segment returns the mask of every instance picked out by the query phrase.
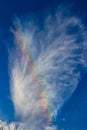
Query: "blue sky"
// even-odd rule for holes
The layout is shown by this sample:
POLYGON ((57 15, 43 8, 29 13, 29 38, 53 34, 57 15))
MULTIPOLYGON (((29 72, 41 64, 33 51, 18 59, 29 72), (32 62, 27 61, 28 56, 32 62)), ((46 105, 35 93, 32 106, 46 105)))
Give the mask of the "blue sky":
MULTIPOLYGON (((15 101, 14 96, 12 100, 12 98, 10 86, 10 82, 9 69, 10 69, 9 64, 9 55, 8 50, 15 47, 14 46, 13 34, 10 31, 10 29, 13 25, 14 20, 16 16, 23 21, 24 17, 24 21, 28 21, 26 17, 30 17, 29 19, 33 20, 43 31, 43 22, 45 18, 47 13, 50 12, 53 16, 59 5, 65 5, 61 7, 67 6, 66 7, 66 13, 68 9, 69 9, 71 13, 68 12, 68 15, 77 17, 82 20, 82 22, 86 31, 87 27, 87 15, 86 17, 87 9, 87 1, 85 0, 73 0, 75 1, 69 0, 62 0, 64 1, 58 0, 22 0, 16 1, 18 0, 13 1, 9 0, 8 1, 2 0, 4 1, 0 1, 0 116, 1 120, 5 120, 8 122, 17 121, 21 119, 15 116, 14 99, 15 101)), ((58 124, 58 126, 59 130, 63 128, 65 129, 63 130, 87 130, 87 82, 87 70, 84 66, 84 68, 77 66, 81 72, 81 77, 78 83, 77 87, 74 92, 66 102, 62 105, 56 120, 56 124, 58 124)), ((86 57, 85 55, 84 59, 87 63, 86 57)), ((74 33, 73 29, 70 31, 74 33)), ((18 34, 20 38, 20 34, 18 32, 18 34)), ((80 41, 81 43, 81 39, 79 37, 80 41)), ((56 78, 56 82, 58 82, 57 80, 56 78)), ((67 17, 67 14, 66 16, 63 17, 67 17)), ((78 71, 78 69, 75 70, 78 71)), ((39 49, 39 44, 38 47, 39 49)), ((82 45, 81 48, 83 47, 82 45)))

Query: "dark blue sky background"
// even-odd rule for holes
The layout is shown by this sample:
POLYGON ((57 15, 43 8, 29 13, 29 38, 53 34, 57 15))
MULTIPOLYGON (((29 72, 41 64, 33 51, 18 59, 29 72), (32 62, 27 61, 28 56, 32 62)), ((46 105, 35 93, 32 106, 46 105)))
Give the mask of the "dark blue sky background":
MULTIPOLYGON (((67 9, 70 5, 71 9, 70 7, 72 14, 73 14, 81 18, 86 28, 87 26, 87 0, 0 0, 0 118, 4 120, 5 119, 9 119, 9 121, 15 120, 14 115, 14 110, 10 95, 9 84, 8 65, 8 47, 10 42, 11 44, 11 39, 8 38, 11 37, 11 32, 10 34, 9 29, 12 24, 12 23, 14 16, 21 16, 33 13, 36 13, 37 17, 39 17, 40 20, 42 14, 44 14, 40 12, 44 10, 44 11, 51 10, 51 11, 57 8, 60 3, 65 4, 67 7, 67 9), (4 116, 1 115, 3 114, 4 116)), ((60 128, 65 128, 65 130, 67 130, 68 127, 70 129, 68 130, 72 130, 73 126, 75 129, 76 130, 87 130, 87 74, 85 74, 82 79, 73 95, 72 96, 67 103, 65 103, 63 108, 62 109, 58 118, 58 122, 60 128)))

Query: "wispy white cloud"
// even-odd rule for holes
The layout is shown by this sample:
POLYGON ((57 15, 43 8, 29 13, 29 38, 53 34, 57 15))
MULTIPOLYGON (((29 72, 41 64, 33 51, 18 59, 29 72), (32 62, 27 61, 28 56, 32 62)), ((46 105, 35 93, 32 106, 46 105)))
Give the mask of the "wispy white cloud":
POLYGON ((86 41, 86 32, 81 22, 78 18, 72 16, 71 18, 70 16, 64 17, 63 14, 64 13, 56 12, 55 16, 53 16, 49 15, 46 19, 44 23, 44 28, 41 30, 39 30, 39 27, 35 27, 35 25, 31 24, 31 21, 27 21, 26 24, 20 22, 16 23, 16 30, 13 30, 14 35, 15 39, 15 48, 10 54, 10 75, 11 81, 10 79, 11 91, 12 99, 14 104, 15 110, 17 116, 21 117, 21 122, 23 122, 25 126, 26 126, 31 130, 36 130, 36 129, 40 130, 44 129, 48 130, 52 130, 55 129, 49 126, 52 120, 52 116, 56 116, 57 112, 68 98, 70 97, 75 90, 78 84, 81 77, 81 70, 86 67, 86 62, 84 56, 85 58, 86 53, 84 53, 86 41))
POLYGON ((17 130, 15 129, 16 125, 15 123, 6 124, 8 123, 0 120, 0 129, 9 130, 17 130))

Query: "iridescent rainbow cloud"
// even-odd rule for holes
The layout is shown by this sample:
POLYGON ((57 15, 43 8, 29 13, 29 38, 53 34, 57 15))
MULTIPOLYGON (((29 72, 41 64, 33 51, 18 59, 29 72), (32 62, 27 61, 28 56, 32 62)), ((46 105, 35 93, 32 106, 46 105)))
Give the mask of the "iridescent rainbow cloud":
MULTIPOLYGON (((49 130, 47 129, 51 130, 54 128, 51 125, 52 119, 54 115, 55 119, 61 107, 64 103, 72 94, 75 90, 81 77, 81 71, 84 67, 87 68, 87 65, 85 59, 86 55, 85 50, 86 52, 86 31, 84 31, 84 27, 81 23, 81 21, 74 17, 68 17, 66 18, 62 17, 62 13, 57 12, 55 16, 50 16, 45 20, 44 25, 44 29, 39 31, 39 27, 35 27, 34 25, 27 21, 27 24, 23 24, 19 21, 16 26, 16 30, 12 30, 15 38, 15 48, 10 54, 10 65, 11 69, 10 73, 11 81, 10 80, 11 88, 10 86, 11 90, 12 99, 14 104, 16 116, 22 117, 21 118, 21 122, 28 125, 26 129, 35 130, 37 129, 40 130, 44 129, 49 130), (77 38, 82 38, 83 40, 78 41, 80 40, 77 38)), ((56 127, 55 125, 55 129, 57 129, 56 127)))
POLYGON ((29 48, 28 44, 28 40, 25 36, 24 38, 24 34, 21 33, 23 32, 15 32, 16 39, 18 40, 17 42, 20 47, 20 50, 24 57, 22 57, 23 59, 22 58, 23 62, 22 60, 23 67, 25 63, 26 64, 24 70, 25 68, 24 73, 24 74, 29 73, 31 74, 30 78, 33 80, 31 81, 34 86, 39 88, 35 88, 35 90, 37 89, 38 91, 38 95, 37 93, 35 97, 38 98, 39 98, 39 102, 38 105, 44 114, 44 117, 45 115, 47 119, 47 123, 51 121, 51 112, 49 107, 49 103, 48 96, 46 95, 44 86, 43 82, 40 81, 38 69, 36 64, 35 66, 35 60, 32 54, 32 50, 29 48))

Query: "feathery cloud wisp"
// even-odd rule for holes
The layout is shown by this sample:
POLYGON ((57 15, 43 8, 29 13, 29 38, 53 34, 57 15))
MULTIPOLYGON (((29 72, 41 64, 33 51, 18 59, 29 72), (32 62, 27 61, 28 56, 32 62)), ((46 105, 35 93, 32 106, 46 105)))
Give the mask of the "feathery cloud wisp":
POLYGON ((13 31, 15 39, 15 48, 13 52, 11 52, 10 57, 10 65, 11 69, 10 74, 11 82, 10 80, 12 99, 14 104, 16 115, 21 117, 21 121, 31 130, 36 130, 36 129, 40 130, 45 129, 51 130, 55 129, 48 125, 50 125, 53 116, 55 117, 57 113, 63 104, 72 94, 76 88, 80 79, 81 75, 81 71, 85 66, 86 68, 86 62, 84 56, 87 54, 84 54, 86 39, 86 31, 84 31, 84 28, 79 19, 75 17, 62 17, 62 14, 58 13, 57 12, 53 18, 53 16, 49 16, 45 21, 43 30, 39 30, 39 27, 35 27, 35 26, 27 22, 27 25, 22 24, 19 20, 16 30, 13 31))

